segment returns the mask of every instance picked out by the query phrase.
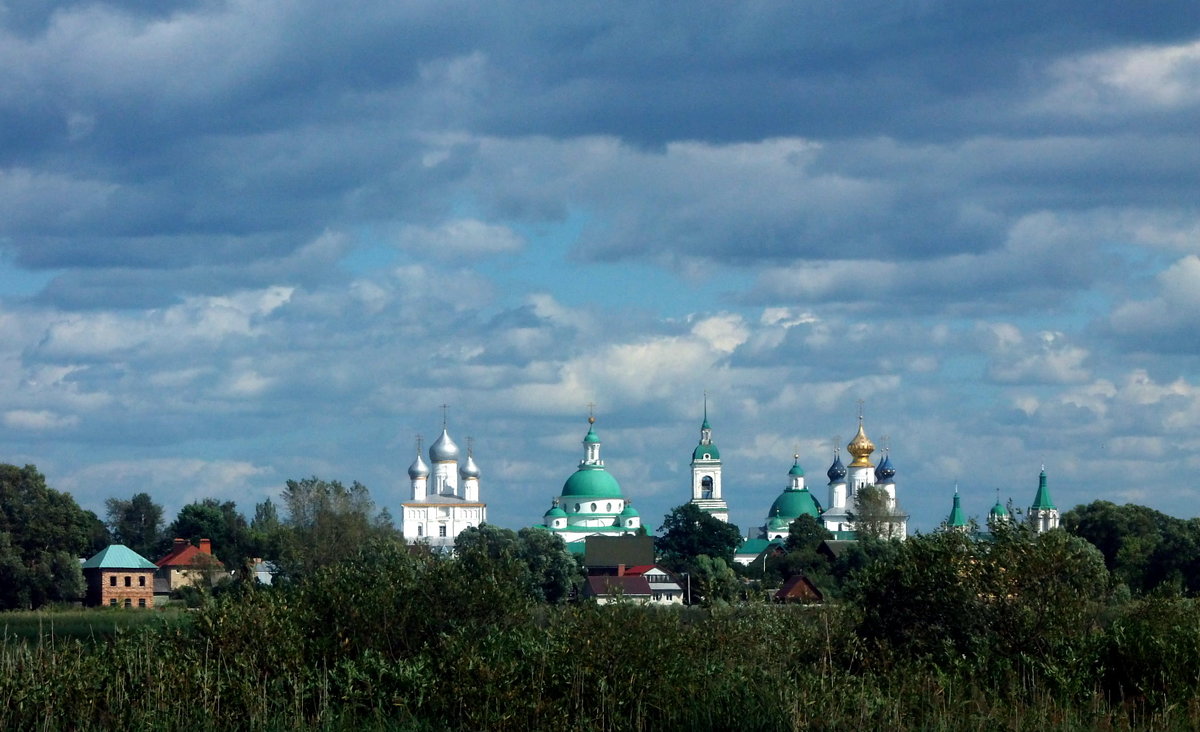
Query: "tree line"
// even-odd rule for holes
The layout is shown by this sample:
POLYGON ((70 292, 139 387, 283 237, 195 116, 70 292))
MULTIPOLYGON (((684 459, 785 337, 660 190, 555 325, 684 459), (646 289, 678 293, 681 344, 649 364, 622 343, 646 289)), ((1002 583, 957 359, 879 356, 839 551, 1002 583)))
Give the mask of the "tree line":
MULTIPOLYGON (((212 539, 214 555, 231 571, 243 570, 251 558, 269 559, 283 578, 297 577, 351 556, 373 539, 401 540, 388 509, 377 507, 365 485, 313 478, 286 481, 277 503, 270 498, 255 505, 248 519, 234 502, 207 498, 183 506, 169 524, 162 508, 147 492, 106 500, 104 519, 80 507, 69 494, 52 489, 35 466, 0 465, 0 609, 30 608, 77 599, 83 592, 78 559, 98 552, 110 543, 121 543, 152 560, 169 552, 174 539, 212 539)), ((732 560, 742 538, 737 526, 718 520, 689 503, 665 515, 656 542, 660 564, 688 579, 695 598, 711 604, 745 599, 764 588, 777 587, 795 574, 805 574, 829 599, 844 596, 853 576, 889 550, 889 541, 862 541, 841 547, 838 553, 822 550, 822 543, 832 537, 816 519, 803 515, 793 523, 783 548, 744 568, 732 560)), ((1097 547, 1116 592, 1137 596, 1163 594, 1191 597, 1200 595, 1200 519, 1179 519, 1142 506, 1096 501, 1063 513, 1062 530, 1097 547)), ((543 587, 543 597, 557 599, 570 592, 561 586, 567 576, 578 578, 579 566, 564 564, 542 532, 531 529, 515 532, 489 527, 464 537, 494 555, 511 552, 524 557, 535 575, 557 575, 543 587)))

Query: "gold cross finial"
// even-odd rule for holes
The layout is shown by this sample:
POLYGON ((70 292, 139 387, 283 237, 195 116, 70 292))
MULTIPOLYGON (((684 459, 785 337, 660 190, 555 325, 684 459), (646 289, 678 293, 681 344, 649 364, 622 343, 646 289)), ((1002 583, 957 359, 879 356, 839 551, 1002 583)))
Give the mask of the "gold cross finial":
POLYGON ((859 418, 860 424, 863 420, 864 416, 864 404, 865 404, 864 400, 860 398, 857 402, 859 409, 858 420, 859 418))
POLYGON ((594 413, 594 409, 596 405, 594 402, 589 402, 587 405, 589 409, 589 415, 588 420, 589 424, 594 424, 595 420, 594 413))

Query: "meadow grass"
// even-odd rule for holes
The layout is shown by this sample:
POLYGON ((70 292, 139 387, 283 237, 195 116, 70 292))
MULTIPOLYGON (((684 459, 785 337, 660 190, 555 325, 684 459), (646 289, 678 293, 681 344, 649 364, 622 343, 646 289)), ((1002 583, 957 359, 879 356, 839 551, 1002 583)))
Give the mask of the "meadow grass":
POLYGON ((117 608, 55 608, 30 611, 11 611, 0 613, 0 638, 5 642, 23 642, 38 641, 54 638, 92 640, 108 637, 119 631, 126 631, 142 627, 160 627, 182 625, 190 622, 190 615, 185 609, 175 607, 149 610, 117 608))

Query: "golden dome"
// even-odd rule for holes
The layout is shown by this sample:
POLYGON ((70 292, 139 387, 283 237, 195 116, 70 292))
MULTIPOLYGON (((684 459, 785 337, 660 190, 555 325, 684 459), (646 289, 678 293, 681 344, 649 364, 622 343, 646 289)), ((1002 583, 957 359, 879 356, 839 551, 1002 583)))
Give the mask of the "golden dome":
POLYGON ((849 467, 873 467, 872 463, 867 459, 875 450, 875 444, 866 436, 861 418, 860 419, 858 431, 855 437, 847 446, 847 451, 855 458, 849 467))

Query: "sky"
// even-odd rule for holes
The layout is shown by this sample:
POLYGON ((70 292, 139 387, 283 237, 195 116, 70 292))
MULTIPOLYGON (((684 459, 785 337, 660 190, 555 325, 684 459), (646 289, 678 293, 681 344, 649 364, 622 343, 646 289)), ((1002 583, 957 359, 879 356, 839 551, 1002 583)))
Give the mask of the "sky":
POLYGON ((234 501, 247 513, 294 477, 361 481, 397 517, 419 434, 429 443, 446 423, 460 447, 471 439, 491 522, 514 529, 538 523, 581 457, 591 403, 606 465, 650 526, 690 496, 689 462, 707 401, 733 521, 746 533, 761 525, 797 454, 820 498, 834 447, 853 437, 861 405, 867 435, 890 448, 900 502, 914 530, 931 531, 947 516, 956 485, 968 515, 984 516, 997 497, 1027 508, 1043 465, 1060 509, 1099 499, 1142 504, 1184 518, 1200 510, 1200 5, 1191 0, 1049 2, 901 0, 749 2, 318 2, 307 0, 64 2, 0 0, 0 461, 38 465, 51 484, 102 515, 105 499, 147 491, 173 515, 184 504, 207 497, 234 501))

